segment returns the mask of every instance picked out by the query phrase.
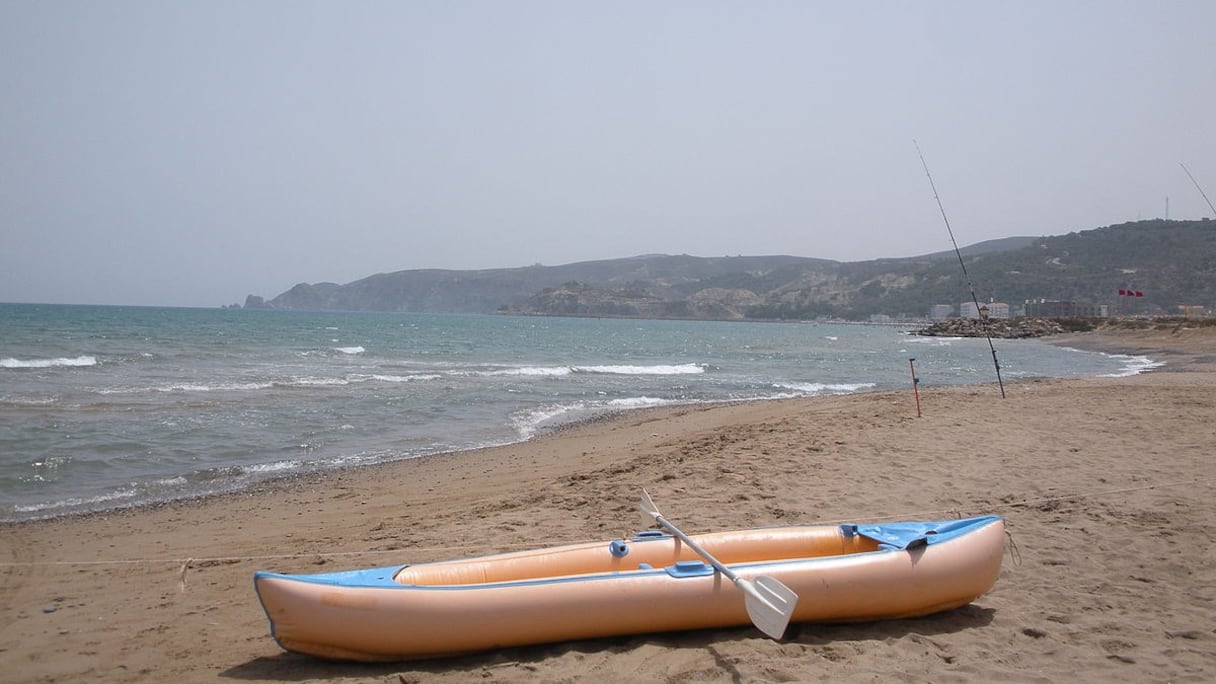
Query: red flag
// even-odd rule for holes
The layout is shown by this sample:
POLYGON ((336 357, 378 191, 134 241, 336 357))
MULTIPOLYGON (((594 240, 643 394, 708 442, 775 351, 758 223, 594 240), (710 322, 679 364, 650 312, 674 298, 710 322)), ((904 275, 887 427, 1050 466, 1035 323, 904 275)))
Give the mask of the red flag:
POLYGON ((1138 297, 1142 297, 1144 296, 1142 291, 1135 291, 1135 296, 1138 297))
POLYGON ((1119 289, 1118 294, 1121 296, 1126 296, 1126 294, 1127 294, 1125 289, 1119 289))

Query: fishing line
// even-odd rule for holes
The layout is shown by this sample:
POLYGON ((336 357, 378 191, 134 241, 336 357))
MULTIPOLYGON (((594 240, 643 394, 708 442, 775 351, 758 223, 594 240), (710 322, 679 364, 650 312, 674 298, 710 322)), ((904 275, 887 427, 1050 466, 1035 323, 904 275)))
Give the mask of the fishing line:
POLYGON ((1180 165, 1194 184, 1209 206, 1212 210, 1215 215, 1216 213, 1216 209, 1211 202, 1202 188, 1184 164, 1180 163, 1180 165))
POLYGON ((946 227, 960 265, 965 280, 982 323, 983 330, 990 349, 1002 398, 1007 398, 1001 376, 1001 371, 995 348, 992 341, 988 317, 983 314, 962 256, 945 211, 923 155, 916 140, 912 140, 915 146, 946 227))

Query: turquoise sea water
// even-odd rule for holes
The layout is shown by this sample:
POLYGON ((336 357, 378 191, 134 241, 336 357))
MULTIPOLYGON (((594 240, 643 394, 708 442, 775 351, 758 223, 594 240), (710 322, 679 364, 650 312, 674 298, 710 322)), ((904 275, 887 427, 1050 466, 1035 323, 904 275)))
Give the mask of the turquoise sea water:
MULTIPOLYGON (((330 313, 0 304, 0 521, 46 517, 232 490, 292 472, 380 462, 523 440, 543 429, 606 412, 669 404, 824 395, 910 387, 909 358, 914 357, 922 386, 994 382, 992 357, 985 340, 920 338, 887 326, 670 321, 413 314, 330 313)), ((1075 351, 1036 341, 995 341, 1004 379, 1131 374, 1154 365, 1150 359, 1075 351)))

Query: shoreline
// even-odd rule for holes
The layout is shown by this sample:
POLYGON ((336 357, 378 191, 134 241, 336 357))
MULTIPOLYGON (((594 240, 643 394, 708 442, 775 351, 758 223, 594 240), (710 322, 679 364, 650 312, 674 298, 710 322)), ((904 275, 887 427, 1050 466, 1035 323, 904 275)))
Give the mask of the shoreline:
MULTIPOLYGON (((61 512, 0 520, 0 529, 10 526, 109 516, 121 513, 153 510, 176 505, 204 505, 211 501, 265 492, 286 486, 300 480, 316 480, 320 482, 336 474, 359 471, 369 468, 389 467, 401 463, 467 454, 472 455, 486 450, 512 447, 602 421, 621 419, 629 415, 653 412, 694 410, 741 404, 789 401, 815 401, 844 396, 882 392, 898 394, 904 390, 888 389, 864 389, 842 394, 829 393, 810 396, 723 400, 683 403, 674 403, 631 409, 615 409, 542 428, 533 434, 511 442, 410 456, 393 460, 354 465, 314 466, 270 476, 216 491, 193 493, 165 498, 145 499, 122 505, 104 506, 86 504, 82 507, 61 512)), ((1086 346, 1084 338, 1092 333, 1057 336, 1061 341, 1046 337, 1035 340, 1065 347, 1073 347, 1079 350, 1135 357, 1144 355, 1134 348, 1106 341, 1086 346), (1077 344, 1065 343, 1074 339, 1082 340, 1077 344)), ((1153 365, 1148 368, 1129 370, 1114 377, 1126 377, 1161 370, 1153 365)), ((970 387, 996 383, 991 380, 957 387, 970 387)), ((1006 380, 1007 384, 1032 380, 1006 380)))
POLYGON ((418 681, 743 680, 1081 681, 1140 680, 1209 681, 1216 675, 1216 633, 1210 626, 1216 580, 1206 542, 1216 533, 1209 424, 1216 411, 1216 336, 1158 333, 1142 335, 1063 336, 1051 343, 1106 352, 1167 355, 1167 367, 1129 377, 1017 380, 1002 401, 994 383, 922 388, 923 418, 917 418, 909 391, 882 391, 836 396, 650 408, 587 421, 516 444, 299 476, 246 491, 136 509, 0 524, 0 667, 21 681, 240 680, 418 681), (446 559, 620 536, 637 528, 636 496, 644 485, 689 533, 779 524, 933 518, 988 513, 1005 516, 1021 561, 1007 559, 993 592, 962 609, 920 619, 846 625, 799 625, 779 644, 745 628, 569 642, 439 660, 367 666, 328 662, 282 652, 274 642, 250 586, 253 571, 314 572, 446 559))
POLYGON ((104 518, 127 513, 138 514, 175 506, 192 507, 220 504, 227 499, 236 499, 303 486, 320 486, 344 474, 392 467, 411 462, 447 458, 474 458, 478 453, 526 445, 537 440, 555 437, 600 423, 615 421, 652 412, 709 409, 755 403, 822 399, 840 395, 822 395, 811 397, 732 400, 644 407, 633 409, 615 409, 542 429, 533 435, 514 442, 425 454, 381 462, 314 468, 270 476, 247 485, 228 490, 195 494, 160 500, 143 501, 122 506, 92 510, 71 511, 47 516, 22 519, 0 520, 0 531, 9 526, 35 525, 63 521, 81 521, 99 517, 104 518))

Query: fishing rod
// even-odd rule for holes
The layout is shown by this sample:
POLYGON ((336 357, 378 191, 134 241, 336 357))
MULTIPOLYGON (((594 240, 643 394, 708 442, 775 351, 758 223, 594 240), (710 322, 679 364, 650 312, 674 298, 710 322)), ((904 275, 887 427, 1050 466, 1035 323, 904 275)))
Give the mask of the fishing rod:
POLYGON ((1207 203, 1210 209, 1216 214, 1216 209, 1211 202, 1202 188, 1184 164, 1180 163, 1180 165, 1196 187, 1207 203))
POLYGON ((988 317, 984 313, 984 308, 980 305, 953 232, 926 162, 917 142, 913 140, 915 146, 946 227, 960 265, 966 283, 968 287, 974 304, 982 322, 982 327, 991 352, 1002 399, 1007 398, 1001 376, 1001 370, 990 332, 988 317))

